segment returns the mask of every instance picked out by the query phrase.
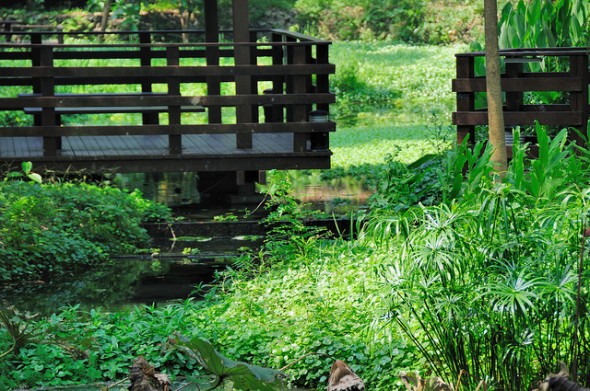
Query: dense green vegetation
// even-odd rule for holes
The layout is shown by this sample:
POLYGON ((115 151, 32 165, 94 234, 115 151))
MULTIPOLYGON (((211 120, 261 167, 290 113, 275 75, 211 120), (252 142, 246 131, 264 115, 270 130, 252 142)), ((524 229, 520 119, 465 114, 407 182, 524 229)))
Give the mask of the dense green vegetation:
MULTIPOLYGON (((378 2, 363 0, 250 0, 250 23, 256 27, 273 27, 288 28, 326 38, 340 40, 387 40, 410 43, 443 44, 458 42, 469 42, 482 36, 481 3, 474 0, 465 1, 457 0, 412 1, 387 0, 378 2)), ((203 0, 146 0, 136 1, 112 0, 111 16, 107 27, 128 30, 149 27, 157 29, 168 28, 200 28, 204 27, 203 0)), ((66 31, 83 31, 100 28, 104 1, 98 0, 62 2, 57 3, 43 0, 28 0, 29 7, 0 8, 0 16, 15 18, 29 24, 61 24, 66 31), (41 8, 46 8, 44 13, 36 12, 41 8)), ((224 27, 231 26, 231 0, 218 0, 220 24, 224 27)))
MULTIPOLYGON (((0 276, 0 281, 7 283, 44 280, 83 267, 106 261, 110 254, 134 252, 149 245, 149 237, 140 223, 155 219, 170 219, 169 209, 145 200, 138 192, 127 194, 113 187, 91 185, 84 183, 49 183, 45 184, 17 179, 0 182, 0 276)), ((14 172, 9 177, 16 177, 14 172)))
MULTIPOLYGON (((292 384, 323 389, 332 360, 343 359, 365 380, 368 390, 403 389, 397 375, 400 370, 415 370, 453 382, 463 369, 471 375, 462 378, 463 389, 474 390, 481 379, 493 390, 530 390, 561 361, 568 363, 582 384, 590 384, 587 308, 590 282, 586 267, 590 190, 589 151, 568 145, 565 131, 550 138, 538 127, 539 158, 531 160, 526 155, 527 146, 518 145, 504 182, 494 183, 489 150, 480 142, 474 149, 452 148, 453 130, 449 125, 454 102, 450 87, 455 54, 467 46, 410 46, 378 42, 336 42, 331 53, 339 69, 332 81, 339 100, 336 114, 340 125, 332 140, 334 170, 304 176, 330 178, 341 175, 363 177, 375 192, 352 241, 305 229, 298 223, 304 214, 291 196, 285 174, 276 173, 267 189, 278 212, 270 216, 288 222, 276 229, 260 252, 243 256, 204 292, 204 299, 114 312, 101 309, 62 308, 49 317, 30 319, 28 315, 6 310, 0 314, 4 327, 0 331, 0 387, 7 389, 124 380, 132 360, 140 354, 171 377, 200 375, 203 369, 193 357, 173 347, 169 338, 176 333, 209 339, 225 356, 263 366, 287 369, 292 384)), ((39 184, 33 181, 7 180, 0 183, 0 250, 2 279, 26 277, 94 263, 113 253, 144 245, 146 237, 138 225, 147 217, 166 217, 167 212, 142 200, 138 194, 125 194, 110 187, 60 183, 39 184)), ((444 21, 434 19, 431 26, 423 22, 437 14, 422 2, 383 2, 384 14, 375 13, 376 2, 323 1, 325 11, 319 19, 318 1, 301 0, 282 6, 295 5, 304 19, 298 28, 338 38, 385 38, 397 41, 446 43, 451 35, 444 21), (352 30, 334 31, 335 20, 348 20, 352 30)), ((511 20, 534 24, 535 15, 552 23, 559 11, 538 13, 518 7, 505 10, 504 33, 512 44, 548 40, 548 29, 526 36, 507 30, 511 20)), ((560 1, 553 4, 585 6, 580 30, 571 19, 568 31, 579 31, 575 42, 588 42, 587 3, 560 1)), ((440 1, 435 4, 456 7, 455 17, 474 16, 475 2, 440 1)), ((572 36, 563 29, 553 35, 572 45, 572 36)))
MULTIPOLYGON (((504 183, 497 185, 491 179, 490 151, 479 144, 473 153, 466 149, 453 150, 438 159, 429 160, 415 169, 392 164, 390 186, 379 191, 380 207, 368 218, 353 242, 320 234, 289 236, 288 226, 260 253, 240 260, 241 270, 228 270, 201 302, 188 301, 159 308, 143 307, 127 312, 83 311, 75 307, 30 324, 30 338, 43 341, 27 344, 1 362, 6 386, 74 383, 123 378, 131 359, 141 353, 170 374, 194 374, 199 365, 167 344, 168 337, 175 333, 208 338, 228 357, 277 368, 304 357, 287 371, 296 383, 314 386, 325 382, 328 367, 335 356, 351 363, 372 390, 391 390, 400 369, 429 369, 446 379, 454 379, 458 371, 466 368, 472 376, 463 380, 470 385, 484 378, 492 389, 526 389, 555 367, 557 360, 577 360, 580 372, 585 373, 589 354, 584 339, 589 330, 580 304, 587 301, 587 271, 578 268, 584 261, 589 196, 587 178, 587 151, 578 156, 565 145, 565 131, 550 141, 539 127, 540 158, 532 161, 524 157, 525 147, 518 149, 504 183), (465 163, 471 168, 465 180, 461 171, 465 163)), ((5 346, 9 346, 9 336, 4 333, 5 346)))

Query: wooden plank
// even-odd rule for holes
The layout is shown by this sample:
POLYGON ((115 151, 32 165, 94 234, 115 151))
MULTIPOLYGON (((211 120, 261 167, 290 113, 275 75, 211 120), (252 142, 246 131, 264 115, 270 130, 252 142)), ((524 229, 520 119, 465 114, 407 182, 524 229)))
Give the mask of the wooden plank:
MULTIPOLYGON (((542 78, 508 78, 504 77, 501 81, 503 91, 511 92, 530 91, 581 91, 582 85, 580 77, 564 77, 542 78)), ((486 92, 485 78, 476 78, 472 79, 464 78, 452 80, 452 90, 455 92, 486 92)))
MULTIPOLYGON (((123 136, 114 138, 98 137, 73 137, 64 139, 64 156, 69 157, 65 162, 61 159, 52 161, 42 157, 43 162, 48 162, 55 167, 65 163, 72 164, 72 169, 76 167, 92 169, 96 161, 102 160, 104 164, 118 167, 122 159, 129 159, 136 156, 143 156, 152 161, 154 166, 161 160, 175 161, 179 164, 186 159, 207 160, 207 164, 200 167, 200 170, 208 170, 215 171, 215 167, 223 166, 227 168, 231 167, 223 162, 232 159, 236 154, 250 156, 255 160, 260 159, 271 159, 264 162, 264 168, 272 164, 272 157, 250 150, 236 150, 235 145, 235 140, 232 135, 216 135, 219 137, 211 136, 190 136, 201 138, 195 141, 191 140, 187 145, 202 145, 204 137, 210 140, 209 146, 214 146, 218 149, 210 149, 211 154, 203 154, 203 149, 198 153, 191 155, 187 153, 178 159, 171 159, 171 155, 153 154, 146 154, 145 150, 139 149, 120 154, 120 148, 128 148, 133 145, 137 145, 138 141, 125 140, 123 136), (88 158, 94 163, 88 165, 88 158), (103 151, 98 155, 96 151, 103 151)), ((272 154, 281 153, 282 159, 294 155, 303 160, 297 164, 305 165, 305 156, 315 156, 315 154, 303 154, 285 153, 285 141, 289 141, 287 135, 276 134, 274 138, 265 139, 266 145, 260 148, 272 154)), ((244 167, 245 161, 241 161, 239 166, 233 166, 234 170, 244 167)), ((38 153, 35 162, 41 157, 38 153)), ((133 165, 122 169, 131 169, 133 165)), ((253 167, 250 162, 247 167, 253 167)), ((321 156, 330 156, 325 153, 321 156)))
MULTIPOLYGON (((234 35, 234 42, 239 43, 243 43, 250 42, 249 21, 248 4, 248 0, 232 0, 232 16, 234 35)), ((236 73, 235 77, 236 95, 247 95, 252 94, 252 83, 251 74, 246 74, 236 73)), ((234 46, 234 57, 236 66, 249 66, 251 63, 251 54, 248 46, 238 44, 234 46)), ((249 123, 253 122, 251 106, 246 102, 242 101, 236 107, 236 123, 249 123)), ((242 130, 236 131, 236 144, 238 148, 245 149, 252 148, 252 135, 242 130)))
POLYGON ((267 94, 263 95, 253 94, 247 94, 231 96, 169 96, 155 97, 147 96, 139 98, 130 96, 110 97, 106 99, 92 95, 72 98, 51 96, 33 97, 0 98, 0 110, 42 107, 78 107, 78 112, 82 111, 84 107, 135 107, 139 109, 150 107, 157 107, 154 111, 161 110, 168 106, 185 106, 185 111, 198 112, 202 111, 203 106, 221 106, 228 107, 237 106, 242 104, 251 105, 278 104, 282 105, 324 103, 335 103, 335 95, 331 93, 290 93, 288 94, 267 94))
MULTIPOLYGON (((205 14, 205 41, 209 43, 219 43, 219 33, 218 10, 217 0, 205 0, 204 8, 205 14)), ((206 62, 207 66, 219 66, 221 53, 219 46, 208 46, 206 49, 206 62)), ((220 77, 209 77, 206 79, 207 87, 207 95, 221 95, 221 81, 220 77)), ((213 107, 208 110, 208 123, 221 123, 222 121, 221 107, 213 107)))
POLYGON ((104 136, 125 134, 134 135, 203 134, 233 134, 237 129, 254 133, 314 133, 331 132, 335 130, 335 122, 318 123, 302 122, 300 123, 259 123, 223 124, 177 125, 128 125, 118 126, 114 125, 100 126, 46 126, 12 127, 0 128, 1 137, 16 137, 39 136, 104 136))
MULTIPOLYGON (((172 154, 182 154, 182 136, 177 134, 168 134, 168 142, 169 152, 172 154)), ((182 110, 180 105, 176 105, 172 106, 169 106, 168 115, 168 121, 170 125, 179 125, 181 122, 181 114, 182 110)), ((177 47, 170 47, 166 49, 167 56, 166 58, 168 67, 177 67, 179 64, 179 51, 177 47)), ((180 85, 177 79, 173 77, 169 77, 167 80, 168 94, 171 96, 176 96, 180 95, 180 85)))
MULTIPOLYGON (((154 113, 169 112, 171 107, 163 106, 109 106, 99 107, 85 106, 83 107, 55 107, 55 113, 60 115, 83 114, 96 114, 119 113, 154 113)), ((180 112, 194 113, 205 112, 205 108, 202 106, 179 106, 180 112)), ((41 107, 24 107, 23 110, 26 114, 39 114, 43 111, 41 107)))
POLYGON ((48 161, 41 159, 31 159, 36 169, 40 171, 47 169, 58 172, 84 171, 97 173, 113 171, 113 167, 117 167, 117 172, 170 172, 187 171, 191 172, 222 171, 252 170, 289 169, 295 167, 299 169, 321 169, 330 167, 330 155, 311 154, 307 156, 299 156, 288 154, 276 154, 268 156, 240 154, 222 159, 211 159, 211 156, 191 157, 183 159, 168 159, 164 158, 154 159, 150 157, 139 157, 112 159, 97 159, 90 157, 76 159, 69 161, 48 161))
MULTIPOLYGON (((582 119, 582 112, 574 112, 570 111, 561 113, 553 112, 504 112, 505 125, 534 125, 536 121, 544 125, 580 126, 587 118, 582 119)), ((460 126, 465 126, 484 125, 488 124, 487 111, 480 112, 454 112, 452 116, 453 124, 460 126)))
POLYGON ((105 67, 91 66, 87 67, 56 67, 46 66, 24 67, 8 67, 2 68, 3 77, 70 77, 89 78, 85 84, 91 84, 99 82, 102 78, 118 78, 139 77, 148 79, 161 80, 167 77, 227 76, 265 76, 298 75, 331 74, 335 72, 335 66, 331 64, 292 64, 288 65, 247 65, 193 66, 167 67, 166 66, 134 67, 115 66, 105 67))

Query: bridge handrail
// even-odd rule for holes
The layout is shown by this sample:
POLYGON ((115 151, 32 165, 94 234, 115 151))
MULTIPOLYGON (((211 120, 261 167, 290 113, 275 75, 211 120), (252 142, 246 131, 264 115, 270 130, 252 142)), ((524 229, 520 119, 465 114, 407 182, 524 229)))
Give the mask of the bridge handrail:
MULTIPOLYGON (((590 112, 588 92, 590 81, 589 56, 590 48, 522 48, 501 50, 500 55, 504 70, 501 78, 502 90, 505 94, 504 117, 507 127, 532 125, 537 121, 543 125, 577 128, 582 134, 586 133, 590 112), (539 91, 552 91, 559 92, 567 98, 562 102, 554 102, 538 104, 524 102, 524 93, 539 91), (546 71, 539 65, 533 65, 552 58, 562 58, 564 68, 557 71, 546 71)), ((460 144, 468 135, 471 143, 475 138, 475 126, 487 125, 487 111, 485 107, 476 107, 476 95, 486 92, 484 72, 477 73, 478 61, 484 61, 485 52, 456 53, 456 77, 452 82, 453 91, 457 93, 457 109, 453 114, 453 124, 457 126, 457 139, 460 144)), ((577 133, 571 132, 571 138, 578 141, 577 133)))
POLYGON ((0 43, 0 111, 21 111, 34 116, 34 126, 0 127, 0 136, 17 137, 44 136, 45 156, 56 156, 60 147, 60 137, 76 135, 139 134, 164 134, 170 137, 170 153, 182 154, 182 134, 235 133, 240 140, 238 148, 250 149, 252 133, 286 132, 294 134, 293 152, 305 152, 317 147, 314 140, 327 140, 327 133, 336 129, 332 122, 319 123, 311 120, 310 115, 313 111, 329 112, 329 105, 335 101, 334 94, 330 92, 328 78, 336 70, 328 59, 329 41, 313 40, 303 35, 277 30, 268 30, 272 38, 271 42, 205 43, 161 43, 148 41, 154 32, 144 33, 142 43, 108 44, 103 43, 83 44, 66 44, 42 42, 41 32, 29 32, 36 41, 31 43, 0 43), (143 115, 142 125, 100 126, 63 125, 61 116, 74 113, 135 112, 143 115), (224 58, 231 58, 236 47, 250 47, 250 64, 224 63, 224 58), (236 124, 222 124, 221 110, 224 106, 251 113, 238 119, 236 124), (202 123, 185 124, 181 118, 184 113, 199 111, 196 105, 206 111, 207 120, 202 123), (81 59, 108 59, 112 62, 103 66, 70 66, 67 61, 81 59), (242 83, 248 89, 235 94, 221 94, 221 83, 242 83), (188 83, 207 85, 208 95, 197 95, 183 91, 182 85, 188 83), (69 85, 93 86, 91 91, 78 94, 63 94, 61 87, 69 85), (160 124, 156 114, 166 108, 168 113, 168 125, 160 124), (115 85, 128 85, 130 90, 112 94, 109 87, 115 85), (157 84, 166 84, 167 92, 158 95, 152 94, 157 84), (116 59, 140 60, 134 65, 117 65, 116 59), (259 92, 258 83, 273 85, 264 94, 259 92), (11 86, 25 87, 16 94, 7 89, 11 86), (201 58, 202 64, 194 66, 195 58, 201 58), (267 65, 258 65, 265 57, 267 65), (185 60, 194 63, 187 66, 185 60), (22 61, 31 64, 23 66, 22 61), (99 91, 100 86, 107 88, 99 91))

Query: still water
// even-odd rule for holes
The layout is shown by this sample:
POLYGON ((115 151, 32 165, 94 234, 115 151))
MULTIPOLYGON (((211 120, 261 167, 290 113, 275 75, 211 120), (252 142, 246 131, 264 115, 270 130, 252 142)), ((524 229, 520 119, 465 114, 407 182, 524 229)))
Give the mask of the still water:
POLYGON ((38 281, 25 286, 5 287, 0 293, 0 306, 14 306, 19 310, 48 315, 65 306, 78 305, 83 309, 100 307, 112 310, 126 308, 138 304, 164 303, 170 300, 198 296, 196 286, 201 283, 206 284, 213 280, 215 271, 226 267, 224 259, 203 261, 199 259, 190 257, 169 259, 131 257, 114 259, 106 264, 86 269, 67 277, 45 282, 38 281))
MULTIPOLYGON (((176 242, 160 232, 153 233, 154 244, 161 249, 161 254, 123 257, 114 258, 106 264, 82 270, 58 280, 36 281, 23 286, 5 286, 0 291, 0 306, 13 306, 22 311, 44 314, 50 314, 65 306, 78 305, 82 308, 100 307, 111 310, 126 308, 138 304, 166 303, 171 300, 199 296, 196 286, 211 284, 217 271, 224 270, 240 252, 236 249, 255 248, 260 244, 260 237, 254 228, 260 216, 252 215, 253 210, 264 211, 262 205, 249 205, 240 209, 231 209, 226 207, 206 208, 199 205, 200 197, 197 190, 198 175, 191 173, 169 173, 165 174, 144 174, 120 175, 116 180, 121 187, 141 190, 146 198, 172 206, 185 217, 185 223, 194 230, 184 234, 180 227, 176 228, 176 242), (215 217, 233 216, 241 220, 246 212, 254 221, 219 222, 211 224, 215 217)), ((362 209, 371 193, 362 181, 350 179, 340 179, 321 184, 307 176, 301 175, 293 181, 293 195, 309 208, 321 211, 330 216, 349 216, 353 211, 362 209)), ((163 232, 170 234, 167 227, 163 232)))

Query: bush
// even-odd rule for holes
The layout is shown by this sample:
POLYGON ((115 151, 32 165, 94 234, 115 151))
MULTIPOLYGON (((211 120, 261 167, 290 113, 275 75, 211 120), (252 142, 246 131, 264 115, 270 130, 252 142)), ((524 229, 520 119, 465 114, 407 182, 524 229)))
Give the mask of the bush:
POLYGON ((363 1, 341 0, 296 0, 295 7, 299 14, 299 21, 301 29, 313 35, 319 35, 325 38, 337 40, 368 40, 383 39, 397 42, 439 44, 446 44, 456 42, 469 42, 481 34, 478 28, 483 22, 478 15, 476 2, 407 0, 363 1), (447 11, 452 7, 453 12, 447 11))
POLYGON ((463 369, 473 376, 467 387, 475 388, 474 379, 485 379, 493 389, 526 389, 553 369, 558 361, 568 362, 579 371, 575 378, 583 384, 589 383, 587 363, 590 352, 587 345, 580 342, 588 332, 588 322, 576 323, 576 319, 586 312, 582 304, 588 300, 586 289, 576 290, 577 283, 587 287, 587 274, 582 267, 586 254, 588 218, 587 208, 589 189, 587 162, 588 150, 580 149, 577 156, 574 147, 567 145, 567 130, 562 130, 551 140, 542 127, 537 126, 538 159, 526 159, 526 147, 517 143, 514 148, 513 157, 503 183, 492 182, 491 148, 479 143, 472 150, 462 147, 449 152, 440 171, 439 183, 442 202, 438 204, 418 204, 400 183, 410 183, 419 196, 422 189, 432 185, 432 179, 421 170, 414 173, 403 171, 404 176, 384 176, 382 181, 391 183, 379 199, 393 203, 380 203, 380 214, 368 220, 360 236, 364 243, 389 256, 380 266, 386 291, 390 292, 390 306, 384 318, 391 322, 391 333, 403 330, 418 348, 432 371, 445 379, 452 379, 463 369), (415 204, 401 209, 400 202, 409 199, 415 204))
POLYGON ((130 252, 148 244, 150 238, 140 224, 149 216, 168 218, 170 214, 167 209, 146 201, 137 193, 127 194, 115 188, 81 184, 42 184, 20 181, 0 181, 0 254, 2 261, 0 265, 0 281, 13 281, 35 279, 44 279, 82 265, 90 265, 106 259, 109 254, 130 252))

